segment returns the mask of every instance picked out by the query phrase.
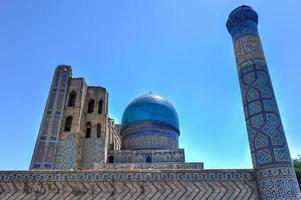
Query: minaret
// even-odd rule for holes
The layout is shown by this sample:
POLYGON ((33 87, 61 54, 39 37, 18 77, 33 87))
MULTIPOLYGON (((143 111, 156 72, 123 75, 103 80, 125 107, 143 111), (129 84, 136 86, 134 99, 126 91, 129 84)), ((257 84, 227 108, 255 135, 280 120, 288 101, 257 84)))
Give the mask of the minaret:
POLYGON ((240 6, 230 13, 227 23, 227 28, 232 37, 234 48, 243 104, 244 112, 253 164, 256 174, 257 183, 260 199, 301 199, 300 192, 286 139, 270 77, 263 50, 257 28, 258 22, 258 14, 248 6, 240 6))
POLYGON ((54 157, 56 153, 57 149, 58 142, 61 124, 63 113, 66 96, 68 87, 68 83, 71 76, 71 67, 67 65, 59 65, 56 69, 52 82, 48 97, 47 103, 45 108, 44 113, 36 143, 31 162, 30 169, 54 169, 54 157))

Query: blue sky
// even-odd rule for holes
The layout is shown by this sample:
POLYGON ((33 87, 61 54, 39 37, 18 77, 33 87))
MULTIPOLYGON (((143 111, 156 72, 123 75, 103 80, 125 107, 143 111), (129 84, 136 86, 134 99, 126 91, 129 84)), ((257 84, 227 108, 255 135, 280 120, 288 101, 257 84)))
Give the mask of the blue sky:
POLYGON ((1 87, 0 100, 0 169, 28 169, 55 67, 59 64, 72 64, 74 77, 84 77, 89 85, 99 85, 108 89, 110 97, 109 114, 119 123, 123 112, 129 102, 134 98, 150 91, 161 95, 172 101, 178 112, 181 128, 180 147, 185 148, 186 161, 205 161, 205 168, 252 168, 237 74, 231 38, 226 29, 225 24, 230 11, 240 5, 245 4, 252 6, 259 13, 259 29, 270 71, 292 157, 297 157, 301 152, 301 95, 300 91, 301 79, 300 55, 301 37, 301 4, 299 0, 273 1, 210 0, 205 1, 195 0, 136 0, 90 1, 56 0, 46 1, 32 0, 20 1, 0 0, 0 7, 0 83, 1 87))

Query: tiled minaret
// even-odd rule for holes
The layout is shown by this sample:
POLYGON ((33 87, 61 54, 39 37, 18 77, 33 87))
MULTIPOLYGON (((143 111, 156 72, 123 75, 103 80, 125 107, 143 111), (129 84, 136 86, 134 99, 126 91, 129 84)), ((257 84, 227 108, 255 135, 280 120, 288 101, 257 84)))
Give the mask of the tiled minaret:
POLYGON ((246 123, 253 164, 256 174, 257 183, 260 199, 301 199, 298 185, 289 150, 275 97, 263 50, 257 28, 258 22, 258 14, 248 6, 241 6, 232 11, 227 22, 227 28, 232 37, 233 41, 242 97, 246 123))

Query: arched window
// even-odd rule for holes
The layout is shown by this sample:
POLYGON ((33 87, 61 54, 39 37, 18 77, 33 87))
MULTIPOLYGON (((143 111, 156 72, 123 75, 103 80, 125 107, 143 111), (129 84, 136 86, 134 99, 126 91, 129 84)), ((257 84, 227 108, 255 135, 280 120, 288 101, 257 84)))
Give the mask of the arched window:
POLYGON ((151 157, 149 155, 146 159, 146 163, 151 163, 152 161, 151 157))
POLYGON ((84 137, 89 138, 91 137, 91 124, 92 123, 88 122, 86 124, 86 136, 84 137))
POLYGON ((110 148, 110 150, 114 150, 114 143, 111 143, 110 146, 109 150, 110 148))
POLYGON ((93 113, 94 109, 94 101, 95 100, 91 99, 88 104, 88 113, 93 113))
POLYGON ((76 95, 76 91, 75 93, 74 91, 70 93, 69 97, 68 106, 70 107, 74 107, 75 105, 76 95))
POLYGON ((103 106, 103 100, 101 99, 99 100, 98 109, 98 113, 101 114, 102 114, 103 106))
POLYGON ((108 161, 108 163, 113 163, 114 162, 114 158, 111 154, 111 156, 109 156, 108 161))
POLYGON ((72 122, 73 119, 72 116, 69 116, 66 118, 64 131, 70 131, 71 130, 72 122))
POLYGON ((101 124, 98 123, 97 126, 97 138, 100 138, 101 136, 101 124))

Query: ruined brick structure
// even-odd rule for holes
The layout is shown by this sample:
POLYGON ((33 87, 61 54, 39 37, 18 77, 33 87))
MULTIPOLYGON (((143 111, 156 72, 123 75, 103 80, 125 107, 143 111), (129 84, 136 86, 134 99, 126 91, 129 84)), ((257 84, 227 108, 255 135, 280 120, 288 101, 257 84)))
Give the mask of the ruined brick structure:
POLYGON ((107 151, 112 150, 119 149, 121 144, 118 129, 113 120, 108 117, 108 93, 105 88, 99 87, 88 86, 83 78, 72 78, 72 71, 70 66, 64 65, 59 65, 56 69, 50 90, 44 114, 31 163, 30 169, 59 169, 63 170, 78 169, 89 169, 93 168, 93 164, 97 162, 105 162, 107 158, 107 151))

